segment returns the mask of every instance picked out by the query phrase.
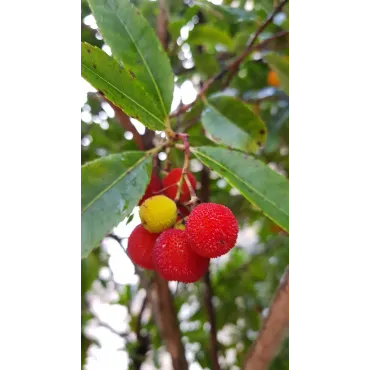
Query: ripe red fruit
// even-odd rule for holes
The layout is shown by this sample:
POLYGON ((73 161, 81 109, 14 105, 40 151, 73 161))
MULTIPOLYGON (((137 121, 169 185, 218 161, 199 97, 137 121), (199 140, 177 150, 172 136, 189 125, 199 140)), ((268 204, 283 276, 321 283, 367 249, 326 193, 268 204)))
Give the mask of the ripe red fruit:
POLYGON ((189 215, 186 222, 185 230, 188 242, 193 251, 203 257, 212 258, 218 257, 225 254, 234 247, 237 239, 238 231, 238 224, 236 219, 230 209, 222 205, 213 203, 204 203, 197 206, 189 215))
MULTIPOLYGON (((163 180, 164 194, 171 199, 175 199, 178 187, 177 184, 179 182, 182 172, 182 168, 175 168, 169 172, 163 180)), ((185 202, 190 200, 190 191, 188 186, 184 178, 181 188, 180 202, 185 202)), ((196 179, 192 173, 188 172, 188 177, 192 187, 195 191, 196 185, 196 179)))
POLYGON ((154 267, 152 255, 155 242, 159 234, 151 233, 148 231, 140 224, 133 230, 128 240, 127 254, 131 258, 132 262, 146 269, 154 270, 154 267))
POLYGON ((151 179, 142 198, 141 199, 138 204, 139 206, 147 199, 155 195, 159 195, 160 190, 162 190, 162 184, 161 179, 156 176, 157 175, 153 174, 151 175, 151 179))
POLYGON ((155 244, 153 252, 153 260, 157 271, 163 278, 169 281, 177 281, 187 283, 195 282, 201 278, 207 271, 209 264, 209 259, 195 254, 189 246, 186 239, 185 231, 177 229, 168 229, 159 236, 155 244))

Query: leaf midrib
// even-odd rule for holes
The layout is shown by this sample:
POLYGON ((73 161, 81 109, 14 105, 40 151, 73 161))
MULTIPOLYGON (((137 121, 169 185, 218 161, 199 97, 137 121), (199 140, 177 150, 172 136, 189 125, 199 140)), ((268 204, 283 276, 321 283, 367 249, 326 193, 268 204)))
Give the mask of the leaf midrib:
MULTIPOLYGON (((116 12, 115 10, 111 8, 111 9, 116 17, 120 22, 128 34, 135 47, 143 62, 148 72, 153 84, 155 88, 163 110, 164 116, 167 116, 167 114, 165 106, 158 86, 155 80, 151 70, 148 65, 146 60, 138 47, 131 33, 126 25, 122 19, 120 18, 118 8, 116 12)), ((129 5, 133 8, 133 5, 128 1, 129 5)), ((102 33, 103 35, 103 30, 102 33)))
POLYGON ((114 85, 107 80, 99 74, 86 65, 87 64, 82 63, 82 66, 91 72, 99 78, 105 82, 113 88, 119 93, 123 95, 139 107, 151 116, 156 120, 163 126, 164 126, 164 123, 159 118, 149 111, 143 106, 119 89, 114 85))
POLYGON ((218 165, 225 170, 235 177, 243 183, 248 187, 252 189, 262 198, 268 203, 272 205, 277 209, 281 211, 285 216, 289 217, 289 216, 282 208, 278 206, 273 202, 267 198, 261 193, 259 191, 249 184, 248 184, 241 178, 236 174, 229 171, 228 168, 223 165, 219 162, 216 161, 207 155, 203 153, 196 150, 194 151, 204 157, 205 157, 211 161, 212 162, 218 165))
POLYGON ((82 215, 98 200, 116 184, 121 180, 131 171, 147 158, 147 155, 143 155, 143 157, 130 167, 124 172, 114 181, 96 196, 93 199, 83 210, 82 208, 81 215, 82 215))

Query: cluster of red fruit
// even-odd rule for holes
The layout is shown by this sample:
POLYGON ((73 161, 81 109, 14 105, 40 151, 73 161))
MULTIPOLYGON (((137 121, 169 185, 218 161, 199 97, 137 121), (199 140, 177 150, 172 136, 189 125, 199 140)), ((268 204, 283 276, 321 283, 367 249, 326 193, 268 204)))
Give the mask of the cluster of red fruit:
MULTIPOLYGON (((170 171, 163 180, 163 185, 159 178, 153 174, 150 182, 143 197, 139 202, 140 208, 139 212, 142 223, 135 228, 129 237, 127 252, 132 261, 143 268, 157 271, 165 280, 189 283, 197 281, 206 273, 211 258, 215 258, 225 254, 235 246, 238 232, 238 223, 230 209, 222 205, 213 203, 201 203, 190 212, 185 205, 176 206, 175 199, 182 171, 181 167, 170 171), (187 215, 185 226, 181 221, 187 215)), ((180 195, 180 203, 187 203, 190 199, 190 191, 187 184, 183 182, 180 195)), ((188 173, 188 177, 193 188, 196 186, 196 180, 193 174, 188 173)))

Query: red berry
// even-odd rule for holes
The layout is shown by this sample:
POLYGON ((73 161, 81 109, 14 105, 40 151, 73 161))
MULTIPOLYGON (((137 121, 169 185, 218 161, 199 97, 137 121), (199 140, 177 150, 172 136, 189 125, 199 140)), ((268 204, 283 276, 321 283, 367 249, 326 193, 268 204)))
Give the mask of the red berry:
POLYGON ((162 189, 162 183, 160 178, 158 178, 155 174, 151 174, 151 179, 142 198, 141 199, 138 204, 139 206, 147 199, 155 195, 159 195, 159 193, 162 189))
POLYGON ((132 262, 146 269, 154 270, 154 267, 152 255, 155 242, 159 234, 151 233, 148 231, 140 224, 133 230, 128 240, 127 254, 131 258, 132 262))
POLYGON ((197 206, 189 215, 186 222, 185 230, 189 244, 193 251, 201 256, 209 258, 214 258, 226 254, 230 249, 234 247, 237 239, 238 231, 238 224, 236 219, 230 209, 222 205, 213 203, 204 203, 197 206))
POLYGON ((187 283, 195 282, 201 278, 207 271, 209 264, 209 259, 200 256, 194 253, 189 246, 186 239, 185 231, 177 229, 168 229, 159 236, 155 244, 153 252, 153 260, 157 271, 163 278, 169 281, 177 281, 187 283))
MULTIPOLYGON (((181 177, 182 172, 182 168, 175 168, 169 172, 163 180, 164 194, 171 199, 175 199, 177 192, 178 187, 177 184, 181 177)), ((190 200, 190 191, 184 178, 181 188, 180 202, 185 202, 190 200)), ((192 173, 188 172, 188 177, 192 187, 195 191, 196 185, 196 179, 192 173)))

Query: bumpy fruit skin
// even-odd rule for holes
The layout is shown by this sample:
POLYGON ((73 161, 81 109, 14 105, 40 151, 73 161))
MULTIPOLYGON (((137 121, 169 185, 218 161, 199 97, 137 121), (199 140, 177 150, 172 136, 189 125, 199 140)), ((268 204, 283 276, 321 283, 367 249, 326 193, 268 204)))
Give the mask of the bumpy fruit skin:
POLYGON ((177 216, 177 208, 175 202, 169 198, 163 195, 157 195, 159 196, 154 196, 144 201, 140 208, 139 213, 140 218, 143 226, 147 231, 154 233, 160 233, 165 230, 171 227, 175 224, 177 216))
POLYGON ((132 232, 128 240, 127 253, 133 263, 143 268, 150 270, 154 270, 154 266, 153 259, 152 255, 155 242, 158 237, 158 234, 151 233, 144 229, 142 225, 138 225, 132 232))
POLYGON ((277 87, 280 85, 280 81, 279 80, 276 72, 271 70, 268 73, 267 77, 267 81, 268 85, 272 86, 277 87))
MULTIPOLYGON (((169 172, 163 180, 164 194, 171 199, 175 199, 178 187, 177 184, 179 182, 182 172, 182 168, 175 168, 169 172)), ((180 202, 185 202, 190 200, 190 191, 184 178, 181 188, 180 202)), ((188 172, 188 177, 194 191, 196 187, 196 179, 192 173, 188 172)))
POLYGON ((187 283, 191 283, 200 279, 207 271, 209 264, 209 259, 200 256, 193 252, 187 242, 185 231, 176 229, 169 229, 160 234, 155 244, 153 251, 153 259, 155 267, 159 274, 165 279, 169 281, 175 281, 187 283))
POLYGON ((209 258, 215 258, 225 254, 234 247, 237 239, 238 231, 238 224, 236 219, 230 209, 222 205, 213 203, 204 203, 197 206, 189 215, 186 222, 185 230, 188 242, 193 251, 201 256, 209 258))
POLYGON ((155 174, 151 174, 151 179, 142 198, 141 199, 138 204, 139 206, 147 199, 155 195, 158 195, 158 193, 162 188, 162 183, 160 178, 158 178, 155 174))

